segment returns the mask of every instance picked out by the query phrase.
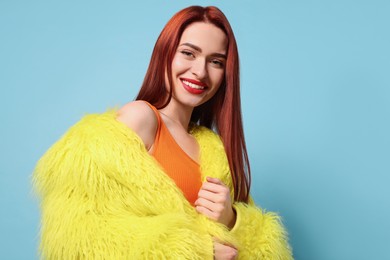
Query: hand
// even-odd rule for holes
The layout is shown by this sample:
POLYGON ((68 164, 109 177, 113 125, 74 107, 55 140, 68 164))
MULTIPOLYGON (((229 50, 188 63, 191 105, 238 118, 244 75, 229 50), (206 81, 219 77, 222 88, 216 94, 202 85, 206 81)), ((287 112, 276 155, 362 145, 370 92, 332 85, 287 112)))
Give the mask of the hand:
POLYGON ((214 259, 217 260, 224 260, 237 259, 238 255, 238 250, 235 248, 228 245, 225 245, 220 243, 216 241, 214 241, 214 259))
POLYGON ((216 178, 206 177, 207 181, 203 183, 203 184, 198 194, 198 198, 195 202, 196 210, 200 213, 216 221, 225 225, 230 229, 234 226, 236 219, 235 213, 233 209, 230 195, 230 191, 228 187, 222 183, 222 181, 216 178))

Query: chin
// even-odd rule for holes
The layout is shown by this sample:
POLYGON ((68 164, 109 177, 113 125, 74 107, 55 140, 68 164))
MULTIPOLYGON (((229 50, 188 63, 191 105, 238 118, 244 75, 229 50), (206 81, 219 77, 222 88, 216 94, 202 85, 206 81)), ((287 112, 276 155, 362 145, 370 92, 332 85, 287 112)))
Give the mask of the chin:
POLYGON ((192 98, 184 99, 179 99, 172 97, 172 99, 176 99, 174 100, 184 106, 194 108, 199 106, 205 103, 207 101, 205 100, 201 100, 192 98))

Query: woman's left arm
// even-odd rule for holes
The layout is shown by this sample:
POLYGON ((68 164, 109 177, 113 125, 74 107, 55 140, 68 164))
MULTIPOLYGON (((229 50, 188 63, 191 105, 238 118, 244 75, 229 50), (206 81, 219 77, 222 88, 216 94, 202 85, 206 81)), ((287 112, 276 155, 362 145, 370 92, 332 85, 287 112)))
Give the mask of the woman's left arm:
POLYGON ((225 225, 230 229, 235 225, 236 219, 236 214, 231 201, 230 190, 221 180, 217 178, 207 177, 200 190, 198 194, 198 198, 195 203, 196 209, 198 212, 216 221, 225 225))
POLYGON ((239 259, 273 259, 288 260, 293 259, 291 249, 287 240, 287 233, 281 222, 280 218, 277 214, 270 212, 265 212, 256 206, 251 197, 249 203, 237 202, 232 203, 229 186, 224 185, 220 179, 207 177, 207 182, 205 182, 199 192, 198 199, 195 203, 196 210, 207 217, 225 225, 230 229, 230 233, 236 238, 239 244, 239 259))
POLYGON ((237 241, 238 255, 238 259, 275 259, 288 260, 293 259, 291 249, 288 243, 287 233, 278 215, 271 212, 265 212, 254 204, 251 197, 248 203, 234 201, 232 179, 226 154, 223 143, 218 135, 205 127, 201 127, 194 133, 202 150, 202 172, 207 176, 211 176, 214 178, 207 178, 200 191, 197 202, 195 204, 197 211, 209 218, 224 224, 230 229, 229 234, 237 241))

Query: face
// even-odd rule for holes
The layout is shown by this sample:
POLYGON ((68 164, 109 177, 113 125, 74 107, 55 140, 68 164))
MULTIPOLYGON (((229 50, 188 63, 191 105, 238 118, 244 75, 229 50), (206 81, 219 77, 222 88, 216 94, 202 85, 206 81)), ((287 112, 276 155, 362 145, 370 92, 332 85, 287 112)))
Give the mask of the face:
POLYGON ((173 93, 171 102, 176 102, 181 105, 193 108, 202 104, 210 99, 218 90, 224 78, 227 49, 228 40, 224 32, 213 24, 202 22, 197 22, 189 25, 184 31, 181 37, 179 44, 172 62, 173 93))

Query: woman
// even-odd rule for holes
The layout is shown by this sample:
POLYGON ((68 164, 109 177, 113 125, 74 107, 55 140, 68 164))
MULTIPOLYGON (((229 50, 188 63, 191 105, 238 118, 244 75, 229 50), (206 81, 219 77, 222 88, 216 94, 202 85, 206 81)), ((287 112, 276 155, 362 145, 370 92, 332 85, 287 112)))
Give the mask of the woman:
POLYGON ((85 117, 65 134, 39 161, 34 175, 35 185, 42 198, 42 235, 41 250, 43 258, 58 259, 213 259, 292 259, 291 252, 287 242, 286 235, 277 215, 263 212, 255 206, 249 196, 250 171, 243 133, 240 104, 238 56, 234 35, 226 18, 220 10, 214 7, 193 6, 182 10, 173 16, 161 33, 156 43, 145 79, 136 101, 127 104, 119 110, 85 117))

